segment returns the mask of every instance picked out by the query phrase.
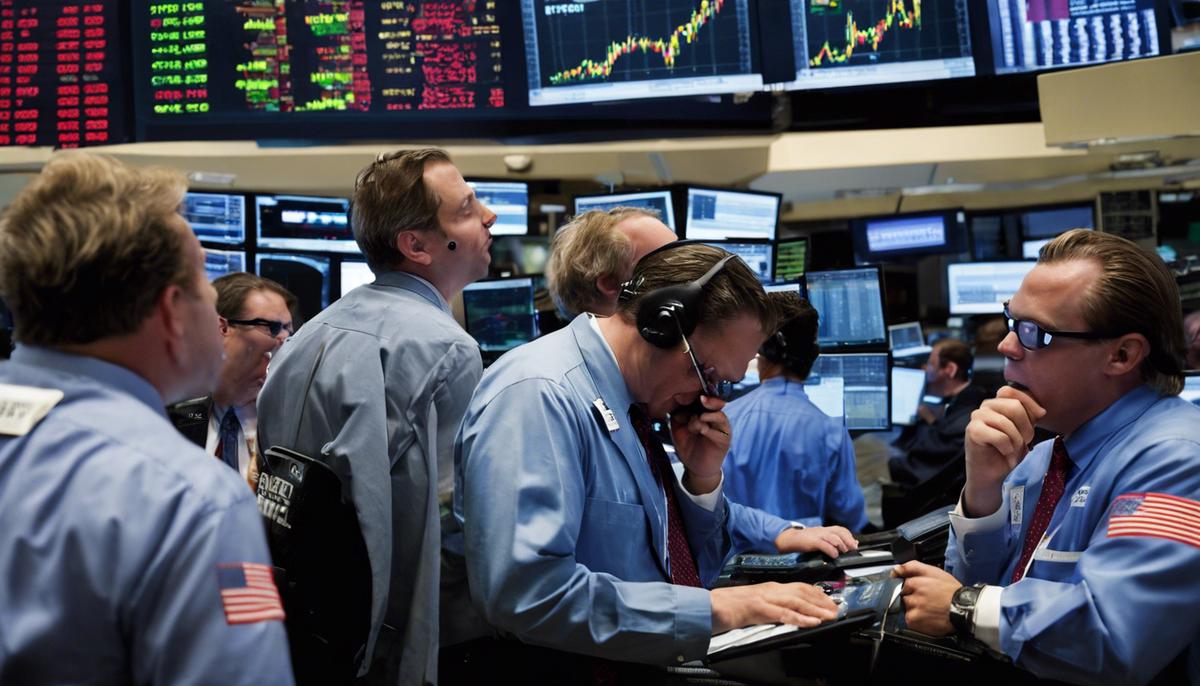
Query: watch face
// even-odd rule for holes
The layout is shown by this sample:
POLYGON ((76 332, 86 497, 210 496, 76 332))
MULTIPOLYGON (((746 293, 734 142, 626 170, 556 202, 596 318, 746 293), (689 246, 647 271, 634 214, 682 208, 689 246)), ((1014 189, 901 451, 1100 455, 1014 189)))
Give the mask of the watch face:
POLYGON ((981 589, 973 586, 964 586, 957 591, 953 598, 953 604, 963 607, 974 607, 977 601, 981 589))

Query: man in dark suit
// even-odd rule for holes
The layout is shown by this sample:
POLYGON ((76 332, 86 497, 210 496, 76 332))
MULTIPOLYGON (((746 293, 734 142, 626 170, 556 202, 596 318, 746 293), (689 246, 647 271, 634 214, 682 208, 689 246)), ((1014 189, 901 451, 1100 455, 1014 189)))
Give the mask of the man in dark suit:
POLYGON ((225 359, 211 395, 178 403, 167 408, 172 422, 188 439, 205 448, 207 453, 219 458, 246 478, 254 471, 256 424, 255 402, 265 381, 269 361, 293 330, 293 311, 296 305, 296 297, 275 281, 243 272, 235 272, 214 280, 213 285, 218 294, 217 305, 225 359))

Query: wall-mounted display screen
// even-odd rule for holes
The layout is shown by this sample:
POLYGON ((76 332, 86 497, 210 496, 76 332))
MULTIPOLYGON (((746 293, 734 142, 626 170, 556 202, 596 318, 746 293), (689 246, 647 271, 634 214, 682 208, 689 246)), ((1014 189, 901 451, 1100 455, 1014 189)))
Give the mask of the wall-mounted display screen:
POLYGON ((854 220, 850 223, 856 259, 861 264, 885 261, 901 258, 913 258, 931 254, 966 252, 969 245, 965 227, 965 214, 957 211, 900 215, 854 220))
POLYGON ((947 274, 950 314, 979 314, 1002 313, 1003 303, 1011 298, 1019 288, 1024 277, 1037 263, 1033 261, 1018 261, 1014 262, 960 263, 947 265, 947 274))
POLYGON ((575 215, 594 209, 607 210, 622 206, 635 207, 651 210, 658 213, 660 219, 673 231, 678 232, 675 221, 671 191, 667 189, 649 191, 600 195, 578 196, 574 197, 575 215))
POLYGON ((246 255, 244 251, 231 251, 206 249, 204 250, 206 275, 210 281, 230 273, 246 271, 246 255))
POLYGON ((258 246, 290 250, 330 251, 344 253, 360 253, 348 220, 349 200, 337 198, 280 195, 256 195, 254 199, 257 224, 258 246))
POLYGON ((746 239, 773 240, 776 236, 781 198, 779 194, 691 187, 687 189, 687 216, 685 226, 685 236, 690 239, 703 240, 723 240, 746 239))
POLYGON ((528 233, 529 202, 529 186, 527 182, 472 180, 466 182, 473 188, 479 201, 498 216, 490 231, 493 236, 512 235, 524 235, 528 233))
POLYGON ((790 89, 830 88, 919 81, 973 76, 975 72, 966 0, 791 0, 796 76, 786 87, 790 89))
POLYGON ((3 0, 0 4, 0 145, 75 147, 125 142, 125 72, 121 57, 124 30, 120 24, 120 2, 58 0, 3 0))
POLYGON ((754 71, 749 0, 587 0, 521 0, 526 50, 529 103, 533 106, 758 91, 762 86, 762 77, 754 71))
POLYGON ((1153 0, 987 0, 988 18, 995 73, 1001 74, 1025 72, 1161 55, 1160 33, 1153 0))
POLYGON ((227 194, 196 192, 187 192, 180 213, 189 224, 196 235, 201 241, 234 244, 241 244, 245 242, 246 234, 246 196, 239 194, 227 194))

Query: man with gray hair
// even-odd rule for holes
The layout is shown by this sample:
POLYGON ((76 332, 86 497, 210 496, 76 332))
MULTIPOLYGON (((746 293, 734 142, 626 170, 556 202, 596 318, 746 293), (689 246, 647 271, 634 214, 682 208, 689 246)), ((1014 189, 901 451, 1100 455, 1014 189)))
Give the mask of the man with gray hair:
MULTIPOLYGON (((452 452, 455 432, 483 369, 477 344, 454 320, 448 304, 466 285, 487 275, 494 213, 482 204, 443 150, 421 149, 384 154, 357 175, 350 219, 356 239, 376 277, 373 283, 356 288, 304 325, 278 352, 258 401, 259 443, 264 450, 277 444, 326 463, 348 487, 368 554, 371 573, 370 630, 360 671, 389 684, 436 684, 439 632, 447 629, 439 618, 439 586, 442 581, 440 507, 447 506, 452 488, 452 452)), ((461 610, 441 614, 461 620, 469 610, 464 596, 461 610)), ((293 650, 297 666, 309 655, 293 650)))
POLYGON ((280 602, 255 500, 237 475, 182 437, 165 418, 164 404, 207 392, 221 365, 221 343, 213 287, 207 282, 201 245, 177 211, 187 186, 182 174, 159 169, 134 169, 107 158, 79 152, 58 154, 12 202, 0 223, 0 292, 14 313, 18 346, 11 360, 0 364, 0 523, 0 618, 0 683, 9 684, 291 684, 280 602))

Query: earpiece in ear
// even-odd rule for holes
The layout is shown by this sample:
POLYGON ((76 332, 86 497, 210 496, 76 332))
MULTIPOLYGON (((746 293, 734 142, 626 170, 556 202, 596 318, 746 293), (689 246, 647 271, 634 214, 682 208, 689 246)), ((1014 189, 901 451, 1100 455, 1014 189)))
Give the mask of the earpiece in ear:
POLYGON ((457 247, 457 243, 456 242, 452 240, 447 245, 448 250, 453 251, 455 251, 457 247))

